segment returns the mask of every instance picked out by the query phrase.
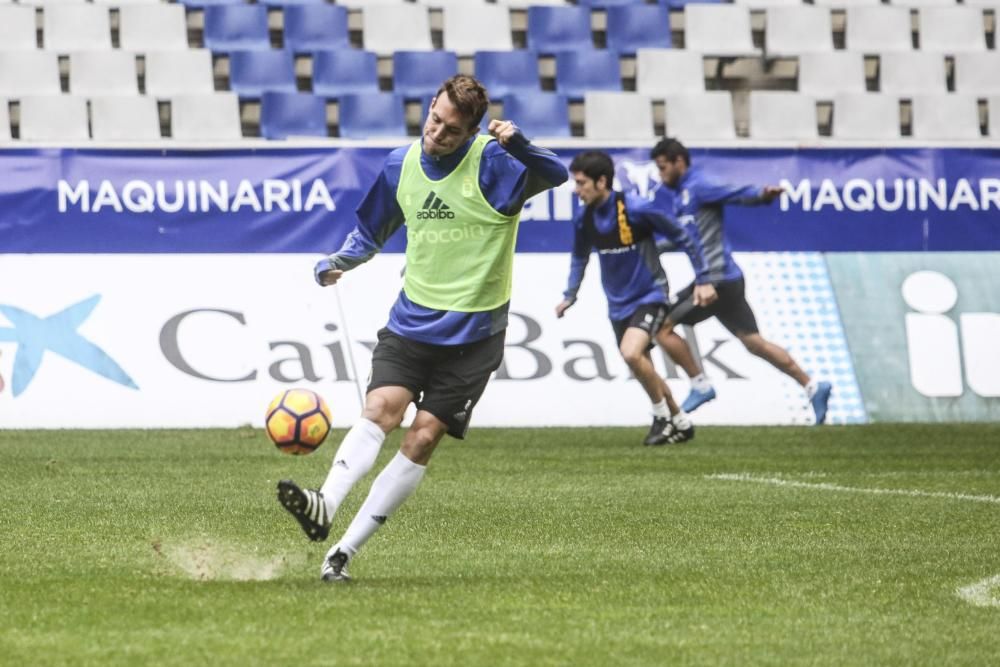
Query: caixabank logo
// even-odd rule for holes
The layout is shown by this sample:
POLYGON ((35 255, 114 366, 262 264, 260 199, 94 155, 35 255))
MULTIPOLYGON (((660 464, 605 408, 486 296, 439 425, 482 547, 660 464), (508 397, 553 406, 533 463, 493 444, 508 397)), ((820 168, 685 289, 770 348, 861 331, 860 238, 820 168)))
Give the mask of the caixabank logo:
MULTIPOLYGON (((14 398, 24 393, 38 374, 44 372, 43 367, 46 356, 52 354, 60 356, 85 370, 132 389, 139 389, 137 385, 123 368, 98 344, 82 335, 78 330, 96 308, 102 297, 98 294, 73 304, 53 314, 42 316, 12 304, 0 304, 0 313, 11 326, 0 326, 0 349, 6 344, 13 344, 13 362, 9 385, 14 398)), ((0 376, 0 392, 8 384, 0 376)))

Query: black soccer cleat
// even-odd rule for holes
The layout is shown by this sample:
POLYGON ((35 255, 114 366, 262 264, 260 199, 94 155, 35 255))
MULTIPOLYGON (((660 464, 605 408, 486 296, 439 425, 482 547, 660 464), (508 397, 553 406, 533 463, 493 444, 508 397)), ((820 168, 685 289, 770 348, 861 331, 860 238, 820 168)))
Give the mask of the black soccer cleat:
POLYGON ((643 442, 644 445, 649 446, 661 445, 666 443, 666 433, 671 425, 671 421, 667 418, 654 416, 652 424, 648 433, 643 442))
POLYGON ((655 444, 659 445, 678 444, 694 439, 694 425, 689 423, 687 428, 679 428, 675 422, 671 421, 664 432, 664 440, 655 444))
POLYGON ((308 489, 302 489, 290 480, 281 480, 277 486, 277 497, 282 506, 296 519, 308 538, 313 541, 324 541, 328 536, 331 524, 331 518, 328 514, 322 495, 319 491, 308 489))
POLYGON ((324 582, 350 581, 351 578, 347 570, 347 565, 350 559, 347 553, 336 547, 326 558, 321 570, 321 577, 324 582))

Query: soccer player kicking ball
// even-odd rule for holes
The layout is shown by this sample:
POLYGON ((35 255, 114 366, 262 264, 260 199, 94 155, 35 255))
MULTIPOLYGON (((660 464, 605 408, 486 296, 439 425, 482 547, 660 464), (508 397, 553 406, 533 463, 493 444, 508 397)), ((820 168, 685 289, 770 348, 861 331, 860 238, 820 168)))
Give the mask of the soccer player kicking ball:
POLYGON ((746 300, 743 273, 733 259, 723 226, 723 207, 730 204, 753 205, 770 203, 782 193, 781 187, 733 186, 716 182, 699 167, 692 166, 688 150, 676 139, 664 138, 651 151, 662 182, 674 192, 674 215, 704 252, 709 266, 710 285, 717 293, 719 299, 709 303, 699 300, 697 292, 701 285, 693 285, 681 291, 662 331, 662 342, 673 360, 692 378, 692 389, 682 406, 688 412, 715 398, 716 392, 694 359, 684 340, 673 331, 676 324, 693 325, 714 316, 753 354, 763 359, 792 378, 804 388, 815 415, 815 424, 822 424, 825 420, 832 388, 829 382, 813 380, 784 349, 761 336, 754 314, 746 300))
POLYGON ((694 427, 686 413, 678 407, 666 382, 657 373, 650 356, 653 341, 667 317, 669 298, 667 277, 660 263, 653 232, 660 232, 686 252, 694 269, 697 283, 707 282, 707 267, 701 252, 684 230, 644 199, 613 191, 614 165, 609 155, 598 150, 579 153, 570 164, 576 192, 584 204, 573 219, 574 239, 569 280, 564 299, 556 308, 556 316, 561 318, 574 303, 592 250, 597 249, 600 264, 602 285, 607 297, 609 316, 623 358, 650 398, 654 418, 644 445, 662 445, 682 442, 693 438, 694 427))
POLYGON ((379 331, 363 413, 339 446, 327 477, 320 490, 302 489, 290 481, 278 482, 278 499, 314 542, 327 539, 333 516, 350 490, 373 466, 386 435, 400 426, 407 406, 414 401, 418 410, 397 454, 376 477, 365 501, 339 541, 326 553, 320 573, 324 581, 347 581, 350 560, 420 484, 432 454, 445 433, 460 439, 466 435, 473 409, 503 356, 511 290, 514 248, 520 211, 527 198, 567 181, 566 169, 553 153, 530 144, 512 121, 490 120, 489 135, 476 136, 488 103, 487 91, 475 78, 459 74, 444 82, 431 103, 420 140, 390 153, 378 177, 357 209, 358 223, 337 252, 316 264, 314 277, 323 286, 335 284, 345 272, 370 259, 401 226, 407 226, 406 269, 403 288, 391 310, 386 327, 379 331))

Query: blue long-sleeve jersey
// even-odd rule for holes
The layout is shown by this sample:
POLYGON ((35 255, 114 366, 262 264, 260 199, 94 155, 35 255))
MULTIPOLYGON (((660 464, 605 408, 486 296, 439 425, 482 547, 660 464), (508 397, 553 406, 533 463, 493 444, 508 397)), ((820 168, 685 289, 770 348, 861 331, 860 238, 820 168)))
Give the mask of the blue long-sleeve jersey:
MULTIPOLYGON (((694 166, 688 168, 673 191, 673 216, 685 229, 695 242, 703 248, 708 268, 708 282, 719 282, 739 279, 744 274, 731 256, 731 247, 724 231, 724 206, 728 204, 745 205, 756 205, 766 203, 762 196, 762 188, 755 186, 735 186, 714 181, 706 175, 700 167, 694 166)), ((661 244, 661 248, 669 247, 669 244, 661 244)))
MULTIPOLYGON (((569 177, 566 168, 554 153, 531 144, 518 131, 504 149, 496 140, 486 144, 480 164, 479 184, 484 197, 495 210, 505 215, 516 215, 530 197, 564 182, 569 177)), ((395 195, 408 146, 393 150, 387 157, 379 176, 357 208, 358 224, 330 260, 336 269, 349 270, 370 259, 406 221, 395 195)), ((422 342, 441 345, 457 345, 481 340, 501 331, 507 326, 509 302, 492 311, 468 312, 436 310, 413 303, 402 290, 390 313, 387 328, 399 335, 422 342)), ((442 180, 457 167, 473 144, 471 140, 450 155, 432 157, 421 151, 421 167, 431 180, 442 180)))
POLYGON ((605 202, 580 209, 574 218, 574 239, 569 280, 564 296, 571 301, 575 299, 593 248, 598 251, 602 285, 607 298, 610 320, 621 320, 630 317, 640 305, 651 303, 668 303, 667 278, 660 262, 653 232, 660 233, 688 255, 699 283, 708 281, 708 270, 701 249, 685 230, 667 216, 653 203, 631 194, 613 193, 605 202), (624 203, 624 209, 619 212, 619 202, 624 203))

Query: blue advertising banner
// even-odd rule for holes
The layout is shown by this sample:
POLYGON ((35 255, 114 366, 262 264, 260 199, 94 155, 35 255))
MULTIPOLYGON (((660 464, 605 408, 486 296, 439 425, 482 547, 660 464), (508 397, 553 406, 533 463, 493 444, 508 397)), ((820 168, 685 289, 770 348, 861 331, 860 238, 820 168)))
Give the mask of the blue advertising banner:
MULTIPOLYGON (((195 150, 15 149, 0 152, 0 253, 315 253, 335 251, 354 224, 354 210, 377 175, 389 148, 327 148, 195 150)), ((692 158, 721 181, 737 184, 781 184, 787 192, 771 206, 727 208, 727 229, 734 251, 897 251, 1000 250, 1000 151, 971 149, 759 149, 729 148, 692 150, 692 158)), ((524 252, 563 252, 569 250, 571 233, 568 223, 578 205, 570 183, 532 199, 526 206, 517 250, 524 252)), ((672 195, 660 185, 647 149, 609 149, 617 164, 618 185, 665 201, 672 195)), ((384 250, 398 253, 403 247, 405 234, 397 233, 384 250)), ((556 150, 568 165, 577 150, 556 150)))

